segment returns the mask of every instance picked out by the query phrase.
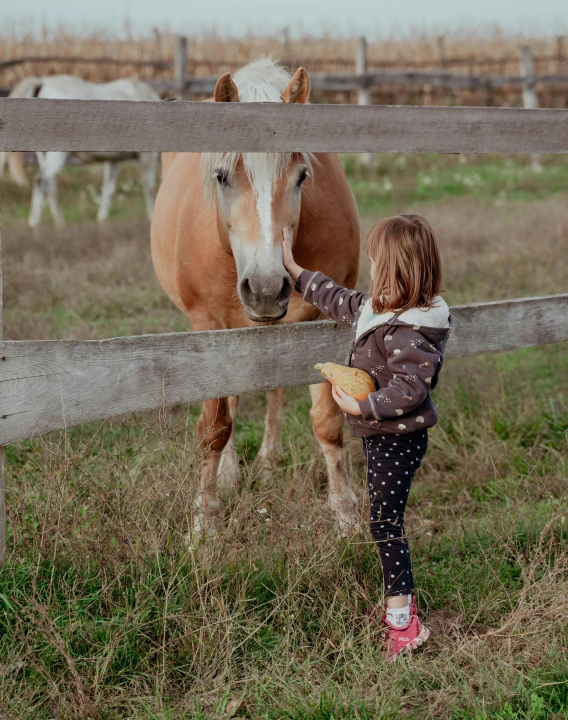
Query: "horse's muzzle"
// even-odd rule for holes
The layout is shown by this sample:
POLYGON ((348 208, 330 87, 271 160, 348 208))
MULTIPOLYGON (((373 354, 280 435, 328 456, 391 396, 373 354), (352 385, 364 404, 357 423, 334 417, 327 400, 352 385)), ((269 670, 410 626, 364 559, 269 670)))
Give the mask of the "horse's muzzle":
POLYGON ((286 315, 290 298, 292 293, 292 284, 288 275, 284 275, 281 279, 279 288, 275 282, 265 283, 261 280, 255 280, 246 277, 242 279, 239 285, 239 296, 249 319, 258 322, 267 322, 279 320, 286 315))

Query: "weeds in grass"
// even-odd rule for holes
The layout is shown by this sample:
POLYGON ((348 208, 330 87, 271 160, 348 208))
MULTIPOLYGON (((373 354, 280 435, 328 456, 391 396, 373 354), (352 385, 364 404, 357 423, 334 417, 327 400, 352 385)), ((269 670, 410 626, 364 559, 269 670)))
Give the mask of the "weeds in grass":
MULTIPOLYGON (((194 438, 199 408, 182 407, 76 428, 8 447, 9 561, 0 571, 0 716, 10 718, 246 718, 255 719, 456 718, 460 720, 529 720, 568 717, 568 638, 567 486, 568 371, 564 346, 553 346, 447 362, 436 395, 442 422, 430 433, 430 448, 411 493, 407 521, 421 610, 433 636, 423 651, 387 668, 381 659, 379 626, 369 623, 364 610, 381 600, 382 580, 371 539, 339 540, 325 500, 325 464, 309 428, 309 399, 305 389, 287 391, 283 427, 284 456, 267 491, 256 488, 254 458, 262 440, 263 396, 242 397, 236 434, 245 490, 225 509, 225 530, 214 543, 190 548, 187 543, 200 459, 194 438)), ((149 258, 147 222, 126 216, 99 229, 79 212, 80 221, 58 232, 46 224, 35 236, 12 217, 3 227, 6 328, 8 338, 91 337, 186 329, 185 321, 157 286, 149 258)), ((564 198, 559 194, 537 202, 508 201, 502 206, 474 196, 449 198, 434 204, 393 198, 388 212, 422 211, 440 236, 449 303, 563 291, 568 219, 564 198)), ((360 502, 362 525, 367 515, 360 442, 347 439, 347 466, 360 502)), ((414 176, 414 159, 400 156, 388 170, 395 189, 398 168, 414 176)), ((80 187, 65 171, 62 191, 71 203, 80 187)), ((368 285, 368 269, 363 262, 358 286, 368 285)), ((363 218, 363 232, 376 219, 363 218)))
MULTIPOLYGON (((226 512, 226 531, 211 545, 189 549, 184 539, 190 525, 198 459, 194 438, 196 416, 181 410, 85 427, 10 448, 10 561, 2 571, 0 697, 13 716, 68 717, 185 717, 379 717, 475 718, 528 717, 540 705, 550 714, 568 711, 565 681, 568 574, 566 518, 566 398, 561 399, 555 429, 538 424, 545 399, 522 393, 534 366, 548 367, 557 379, 566 380, 562 348, 530 349, 531 366, 520 371, 503 356, 451 363, 438 398, 443 422, 431 435, 432 446, 412 494, 407 519, 423 609, 434 632, 426 652, 387 668, 380 656, 380 629, 365 619, 364 610, 381 599, 382 580, 372 543, 360 538, 340 543, 320 486, 324 468, 306 432, 307 417, 300 415, 285 437, 286 456, 314 460, 281 464, 270 492, 251 489, 254 467, 242 459, 246 489, 226 512), (476 375, 479 397, 473 408, 463 407, 467 395, 459 379, 476 375), (513 373, 508 406, 502 409, 498 388, 513 373)), ((359 443, 351 439, 347 447, 354 485, 361 500, 362 523, 366 512, 359 443)), ((244 399, 241 424, 247 424, 262 412, 259 395, 244 399)), ((303 403, 303 390, 290 391, 286 412, 303 403)))

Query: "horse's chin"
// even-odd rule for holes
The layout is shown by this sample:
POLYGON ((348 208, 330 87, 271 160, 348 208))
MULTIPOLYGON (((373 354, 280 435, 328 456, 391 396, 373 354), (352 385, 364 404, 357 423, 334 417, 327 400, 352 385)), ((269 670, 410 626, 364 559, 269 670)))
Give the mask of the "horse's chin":
POLYGON ((272 324, 276 324, 286 316, 288 309, 286 306, 279 316, 258 316, 251 313, 245 309, 248 319, 258 324, 262 324, 267 325, 272 324))

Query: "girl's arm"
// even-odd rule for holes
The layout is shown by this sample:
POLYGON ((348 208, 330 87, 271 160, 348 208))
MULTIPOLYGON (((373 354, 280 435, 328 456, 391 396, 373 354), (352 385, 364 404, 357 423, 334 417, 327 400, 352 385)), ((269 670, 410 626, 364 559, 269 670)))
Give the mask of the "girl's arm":
POLYGON ((342 287, 319 271, 312 272, 304 269, 295 262, 292 253, 289 231, 287 227, 283 232, 284 238, 282 242, 283 262, 285 267, 295 281, 295 288, 305 300, 315 306, 329 318, 339 323, 349 325, 355 324, 358 318, 358 313, 368 296, 366 293, 342 287))
POLYGON ((359 408, 364 419, 368 421, 388 419, 406 414, 419 406, 426 398, 431 389, 431 382, 441 358, 441 354, 421 333, 406 326, 390 326, 385 336, 386 360, 393 377, 386 386, 375 392, 369 394, 366 399, 359 401, 359 408))

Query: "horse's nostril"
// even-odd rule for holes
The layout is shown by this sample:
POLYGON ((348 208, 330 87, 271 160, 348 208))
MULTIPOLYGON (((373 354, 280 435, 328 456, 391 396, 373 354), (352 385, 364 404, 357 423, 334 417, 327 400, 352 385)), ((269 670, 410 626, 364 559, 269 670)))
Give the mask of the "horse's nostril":
POLYGON ((240 287, 241 296, 245 302, 250 301, 254 298, 254 294, 250 285, 248 278, 244 278, 241 282, 240 287))
POLYGON ((283 306, 288 302, 292 292, 292 284, 289 277, 285 276, 283 279, 282 287, 280 291, 279 298, 279 304, 283 306))

